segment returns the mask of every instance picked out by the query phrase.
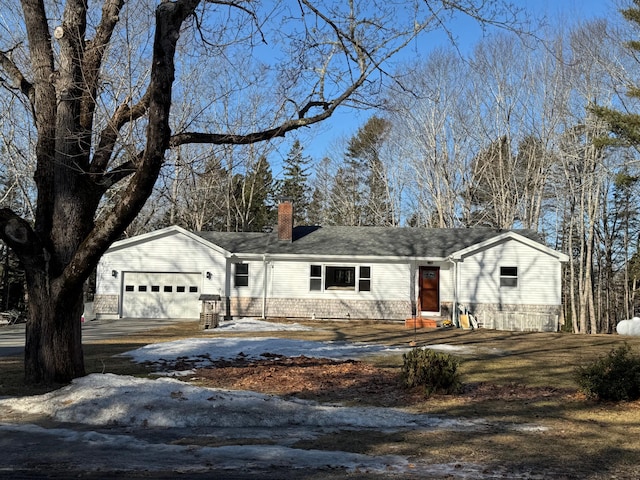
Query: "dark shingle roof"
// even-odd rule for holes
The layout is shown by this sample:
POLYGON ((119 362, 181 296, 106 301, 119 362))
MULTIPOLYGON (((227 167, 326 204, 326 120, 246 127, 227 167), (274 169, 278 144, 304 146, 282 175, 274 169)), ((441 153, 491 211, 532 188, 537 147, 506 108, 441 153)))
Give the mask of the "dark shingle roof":
MULTIPOLYGON (((272 254, 364 256, 431 257, 444 258, 453 253, 505 233, 505 231, 491 228, 457 228, 451 229, 396 227, 386 227, 310 226, 293 228, 293 242, 279 241, 275 232, 269 233, 196 232, 196 234, 232 253, 239 254, 272 254)), ((538 242, 541 240, 536 233, 528 230, 512 230, 516 233, 538 242)))

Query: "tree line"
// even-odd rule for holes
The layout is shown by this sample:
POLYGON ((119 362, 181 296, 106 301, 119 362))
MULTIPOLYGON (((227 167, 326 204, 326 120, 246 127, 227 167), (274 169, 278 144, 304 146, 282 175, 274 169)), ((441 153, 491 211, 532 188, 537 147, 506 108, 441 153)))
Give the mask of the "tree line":
MULTIPOLYGON (((306 155, 302 141, 293 140, 275 178, 272 165, 279 142, 227 147, 183 145, 170 152, 150 200, 123 234, 127 237, 173 224, 194 230, 261 232, 274 226, 278 200, 289 197, 295 204, 295 225, 349 225, 519 228, 536 230, 547 244, 570 255, 572 260, 565 270, 564 294, 566 330, 583 333, 611 333, 618 321, 637 315, 640 277, 640 219, 637 206, 640 174, 633 144, 611 141, 609 123, 595 112, 595 106, 634 105, 616 85, 632 80, 626 77, 634 61, 625 47, 623 25, 600 19, 578 25, 565 33, 548 29, 543 40, 532 40, 513 33, 500 33, 480 41, 466 57, 453 48, 435 49, 418 66, 407 66, 398 76, 402 81, 386 91, 384 104, 353 135, 320 160, 306 155)), ((27 160, 18 155, 4 182, 5 202, 22 211, 32 211, 29 180, 27 160)), ((5 306, 18 306, 22 300, 7 287, 2 299, 5 306)), ((118 195, 117 189, 97 213, 109 211, 118 195)))

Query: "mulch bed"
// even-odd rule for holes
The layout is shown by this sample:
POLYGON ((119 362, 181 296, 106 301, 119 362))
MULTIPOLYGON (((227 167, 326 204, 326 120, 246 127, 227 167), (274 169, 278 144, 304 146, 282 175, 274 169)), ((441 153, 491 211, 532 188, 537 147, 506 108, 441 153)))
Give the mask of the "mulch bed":
MULTIPOLYGON (((406 405, 417 400, 415 392, 406 391, 401 385, 398 370, 381 368, 362 362, 353 360, 341 361, 323 358, 313 358, 304 356, 288 357, 264 354, 265 359, 257 360, 247 360, 240 357, 232 361, 226 360, 215 362, 213 367, 197 369, 198 384, 209 387, 246 390, 325 402, 329 401, 392 407, 406 405)), ((424 397, 417 395, 423 401, 424 397)))
MULTIPOLYGON (((377 367, 364 362, 352 360, 340 361, 323 358, 313 358, 304 356, 286 357, 266 353, 261 360, 247 359, 241 356, 233 360, 223 360, 214 362, 213 366, 197 369, 195 377, 197 384, 208 387, 238 390, 246 390, 325 402, 330 402, 389 407, 405 407, 419 404, 425 401, 425 396, 420 389, 408 390, 402 386, 398 369, 377 367)), ((528 387, 521 385, 504 385, 474 384, 465 386, 464 391, 457 396, 462 401, 482 401, 488 399, 514 401, 531 400, 567 394, 551 388, 528 387)))

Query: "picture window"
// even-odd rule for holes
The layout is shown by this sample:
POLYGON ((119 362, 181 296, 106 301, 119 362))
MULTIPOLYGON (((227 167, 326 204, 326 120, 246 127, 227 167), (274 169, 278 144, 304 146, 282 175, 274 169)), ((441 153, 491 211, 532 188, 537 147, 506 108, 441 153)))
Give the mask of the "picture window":
POLYGON ((356 278, 355 271, 355 267, 335 266, 327 266, 325 269, 325 290, 355 290, 356 278))

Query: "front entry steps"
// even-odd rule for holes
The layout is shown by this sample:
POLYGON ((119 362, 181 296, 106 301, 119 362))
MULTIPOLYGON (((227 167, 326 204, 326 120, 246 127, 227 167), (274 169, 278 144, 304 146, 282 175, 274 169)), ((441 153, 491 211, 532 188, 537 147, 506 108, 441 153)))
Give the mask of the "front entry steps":
POLYGON ((405 328, 438 328, 442 327, 445 320, 440 318, 436 319, 425 317, 413 317, 405 320, 405 328))

